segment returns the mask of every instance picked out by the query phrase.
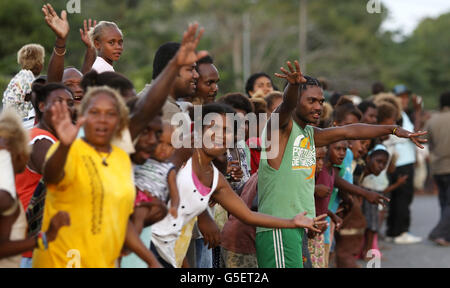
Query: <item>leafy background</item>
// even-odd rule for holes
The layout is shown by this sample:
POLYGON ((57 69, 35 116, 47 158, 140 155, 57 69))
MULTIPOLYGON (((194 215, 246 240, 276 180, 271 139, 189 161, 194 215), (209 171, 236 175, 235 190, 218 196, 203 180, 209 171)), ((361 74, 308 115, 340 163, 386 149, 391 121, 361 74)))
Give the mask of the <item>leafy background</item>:
MULTIPOLYGON (((243 38, 243 14, 248 15, 250 23, 250 73, 264 71, 273 75, 286 60, 299 59, 307 74, 328 79, 331 90, 355 94, 365 97, 369 96, 371 84, 376 81, 382 81, 389 90, 397 83, 404 83, 416 93, 424 97, 426 109, 437 108, 439 95, 450 88, 450 12, 433 19, 424 19, 410 36, 406 37, 400 42, 393 40, 397 32, 381 32, 380 27, 389 14, 387 7, 382 7, 382 13, 369 14, 366 10, 367 0, 335 1, 331 0, 307 1, 307 55, 299 55, 299 0, 244 0, 234 1, 212 0, 99 0, 93 1, 81 0, 81 14, 69 14, 69 22, 71 27, 66 58, 66 66, 81 67, 84 55, 84 45, 80 40, 79 30, 82 26, 83 19, 107 20, 116 22, 124 33, 125 48, 121 58, 116 64, 115 69, 130 78, 138 91, 151 80, 153 56, 158 46, 168 41, 180 41, 182 33, 189 22, 198 21, 206 30, 199 48, 209 50, 219 69, 221 78, 219 94, 236 91, 244 91, 243 38)), ((2 2, 0 13, 0 91, 4 91, 10 79, 20 69, 15 55, 20 47, 28 43, 39 43, 46 48, 46 65, 54 43, 55 37, 44 21, 41 9, 44 1, 16 0, 2 2)), ((58 12, 66 8, 67 0, 48 1, 58 12)), ((276 84, 281 87, 281 81, 276 80, 276 84)))

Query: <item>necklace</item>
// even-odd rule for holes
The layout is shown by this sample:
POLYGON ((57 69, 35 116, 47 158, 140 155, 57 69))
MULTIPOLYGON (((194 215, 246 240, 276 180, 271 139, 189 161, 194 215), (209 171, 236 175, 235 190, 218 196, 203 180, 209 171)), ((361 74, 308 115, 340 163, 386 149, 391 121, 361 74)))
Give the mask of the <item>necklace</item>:
POLYGON ((86 139, 82 139, 87 143, 93 148, 94 148, 94 149, 98 155, 102 160, 102 165, 106 167, 108 167, 108 163, 106 161, 110 155, 112 151, 112 149, 113 148, 109 147, 109 150, 106 156, 104 157, 102 156, 100 151, 98 151, 98 149, 87 141, 86 139))
POLYGON ((111 150, 110 148, 110 150, 106 156, 107 157, 102 157, 101 153, 100 152, 96 150, 96 151, 98 154, 102 159, 102 165, 105 165, 103 166, 108 167, 108 163, 106 161, 109 156, 110 156, 111 150))

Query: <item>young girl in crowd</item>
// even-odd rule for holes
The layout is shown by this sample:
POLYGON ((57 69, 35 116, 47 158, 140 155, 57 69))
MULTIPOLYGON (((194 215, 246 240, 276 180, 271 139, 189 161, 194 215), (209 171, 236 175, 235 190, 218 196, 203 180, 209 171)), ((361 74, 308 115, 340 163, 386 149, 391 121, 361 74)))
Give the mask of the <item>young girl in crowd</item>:
MULTIPOLYGON (((389 193, 405 183, 407 178, 407 175, 398 178, 396 182, 385 189, 380 189, 380 185, 376 177, 379 176, 382 171, 384 171, 389 161, 389 153, 384 145, 377 144, 368 154, 362 180, 361 185, 363 187, 379 193, 385 194, 389 193)), ((378 249, 377 241, 377 237, 379 225, 379 220, 378 205, 372 204, 363 199, 362 209, 367 223, 365 238, 365 244, 363 249, 362 256, 365 257, 370 249, 378 249)))
POLYGON ((46 232, 42 232, 38 235, 26 238, 26 234, 27 222, 23 208, 16 193, 16 188, 14 182, 14 175, 19 173, 24 170, 29 157, 30 151, 28 144, 28 136, 22 127, 21 121, 18 115, 14 112, 10 110, 3 112, 0 116, 0 221, 0 268, 19 268, 21 260, 20 253, 36 248, 41 249, 48 247, 48 243, 54 241, 60 228, 66 225, 70 225, 69 215, 65 212, 56 212, 52 218, 46 232))
POLYGON ((104 21, 100 21, 97 25, 89 31, 89 35, 94 46, 97 52, 97 57, 92 67, 92 69, 100 73, 108 71, 114 71, 113 64, 116 61, 118 61, 123 51, 123 36, 122 32, 114 22, 104 21))
POLYGON ((111 144, 113 137, 120 134, 127 125, 128 119, 128 110, 119 94, 108 87, 97 87, 89 90, 81 102, 79 118, 76 125, 73 124, 65 103, 54 102, 52 109, 52 122, 59 140, 49 149, 44 166, 44 179, 48 190, 44 209, 43 228, 47 230, 50 218, 61 208, 70 213, 73 220, 70 227, 61 230, 59 238, 45 251, 35 250, 33 257, 33 267, 65 267, 69 266, 82 267, 114 267, 124 245, 143 259, 152 267, 159 267, 159 263, 150 251, 144 246, 129 219, 132 214, 135 194, 130 157, 121 149, 111 144), (79 128, 84 125, 85 137, 77 138, 79 128))
POLYGON ((152 226, 152 251, 156 254, 159 261, 166 267, 176 267, 174 245, 181 232, 182 227, 194 217, 201 214, 207 207, 210 199, 221 205, 226 210, 244 222, 255 226, 288 228, 303 227, 317 232, 321 231, 312 225, 323 225, 327 221, 322 221, 326 215, 319 216, 313 219, 307 218, 302 210, 294 219, 283 219, 263 214, 252 212, 231 188, 225 178, 212 163, 213 159, 224 154, 226 150, 226 143, 233 143, 232 136, 226 133, 226 126, 232 124, 226 122, 226 113, 235 113, 230 106, 223 104, 208 104, 202 107, 202 118, 193 120, 202 122, 201 139, 209 139, 213 145, 209 149, 202 140, 202 148, 195 148, 192 156, 178 172, 177 177, 177 184, 180 196, 180 201, 177 219, 169 214, 161 221, 152 226), (204 125, 203 119, 210 113, 214 116, 210 125, 204 125))
MULTIPOLYGON (((66 86, 56 83, 50 83, 46 85, 34 84, 32 89, 35 103, 36 103, 36 114, 39 120, 38 124, 29 131, 29 144, 31 147, 31 154, 24 171, 16 176, 16 187, 18 196, 24 209, 27 210, 30 202, 33 196, 40 198, 45 197, 44 185, 37 187, 42 178, 45 156, 51 145, 57 141, 57 136, 51 119, 53 115, 51 109, 52 105, 57 102, 66 103, 73 120, 75 116, 74 102, 72 93, 66 86), (42 195, 38 197, 39 192, 42 195)), ((42 216, 42 209, 36 208, 39 204, 33 202, 32 216, 28 217, 29 223, 29 236, 33 236, 40 231, 40 220, 42 216)), ((21 267, 31 267, 32 250, 23 254, 22 264, 21 267)), ((32 215, 27 212, 27 216, 32 215)))
POLYGON ((3 94, 3 98, 2 102, 4 108, 12 107, 18 114, 22 118, 32 117, 34 111, 29 97, 31 93, 32 83, 42 70, 44 66, 45 52, 44 48, 38 44, 27 44, 20 49, 17 54, 17 60, 22 69, 12 78, 3 94))

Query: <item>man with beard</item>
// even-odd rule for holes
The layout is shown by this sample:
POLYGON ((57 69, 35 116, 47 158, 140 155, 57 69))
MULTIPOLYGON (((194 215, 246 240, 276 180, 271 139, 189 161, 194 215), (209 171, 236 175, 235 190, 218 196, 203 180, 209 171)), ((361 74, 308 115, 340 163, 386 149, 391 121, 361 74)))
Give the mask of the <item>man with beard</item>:
MULTIPOLYGON (((195 63, 189 65, 185 65, 181 67, 177 76, 174 80, 167 99, 162 109, 163 111, 163 121, 170 121, 175 114, 181 112, 187 112, 187 109, 191 106, 192 98, 195 95, 197 86, 197 82, 199 75, 195 69, 197 64, 195 63)), ((153 66, 153 74, 152 79, 155 80, 178 51, 181 45, 180 43, 172 42, 168 42, 159 47, 155 55, 153 66)), ((138 98, 142 95, 146 95, 151 86, 147 84, 143 91, 139 93, 138 98)))
MULTIPOLYGON (((282 104, 274 112, 279 114, 279 127, 271 127, 273 118, 268 121, 263 138, 263 147, 258 174, 258 212, 282 218, 289 218, 303 211, 307 212, 307 217, 316 218, 315 212, 314 193, 315 181, 314 177, 316 164, 315 153, 315 147, 325 146, 335 142, 347 139, 367 139, 389 134, 404 138, 410 138, 419 148, 427 140, 417 138, 427 133, 411 133, 396 125, 379 125, 357 124, 321 129, 307 125, 319 121, 325 99, 319 81, 311 77, 302 75, 299 63, 295 60, 295 70, 291 63, 287 62, 290 72, 281 67, 282 74, 274 75, 287 80, 288 84, 284 92, 282 104), (268 152, 279 151, 275 156, 268 159, 268 152), (278 141, 271 141, 271 137, 278 137, 278 141), (266 144, 269 140, 272 144, 269 148, 266 144)), ((272 229, 257 227, 256 244, 258 263, 259 268, 303 268, 305 260, 302 251, 307 243, 304 229, 272 229)), ((377 194, 372 196, 371 203, 382 203, 386 198, 377 194)))

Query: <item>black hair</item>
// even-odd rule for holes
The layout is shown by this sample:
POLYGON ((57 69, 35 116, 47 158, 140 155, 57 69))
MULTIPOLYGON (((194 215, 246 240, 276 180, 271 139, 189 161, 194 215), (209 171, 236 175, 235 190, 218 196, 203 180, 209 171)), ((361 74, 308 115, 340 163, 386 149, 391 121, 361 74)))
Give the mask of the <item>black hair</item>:
POLYGON ((364 114, 370 108, 377 109, 377 106, 372 102, 374 101, 368 100, 364 100, 358 105, 358 109, 364 114))
POLYGON ((133 83, 123 75, 116 72, 111 72, 111 71, 100 73, 94 70, 92 70, 85 74, 82 79, 81 84, 82 89, 86 92, 88 87, 103 86, 105 85, 120 91, 121 95, 124 95, 126 91, 134 89, 133 83))
POLYGON ((450 91, 449 91, 442 93, 440 97, 440 105, 441 109, 445 107, 450 107, 450 91))
POLYGON ((303 92, 303 91, 307 89, 309 85, 310 86, 316 86, 320 88, 322 88, 322 86, 319 80, 315 78, 310 76, 305 75, 303 76, 306 80, 306 82, 301 84, 300 87, 300 96, 303 92))
POLYGON ((197 67, 201 64, 214 64, 214 62, 213 58, 209 55, 206 56, 202 58, 197 61, 197 67))
POLYGON ((246 112, 246 113, 250 113, 254 111, 253 105, 249 99, 249 98, 242 94, 243 93, 236 92, 238 93, 231 93, 227 94, 219 99, 218 102, 227 104, 236 109, 242 110, 246 112))
POLYGON ((180 48, 181 44, 176 42, 167 42, 159 47, 155 54, 154 60, 153 63, 153 70, 152 79, 156 79, 161 72, 162 72, 169 62, 176 54, 180 48))
MULTIPOLYGON (((306 82, 301 84, 299 88, 300 90, 300 95, 302 94, 304 90, 307 90, 308 86, 315 86, 321 88, 322 88, 322 86, 321 82, 317 79, 313 77, 305 75, 302 76, 306 79, 306 82)), ((285 81, 283 88, 285 90, 289 83, 288 81, 285 81)))
POLYGON ((351 114, 355 116, 360 120, 361 120, 362 116, 361 112, 348 97, 341 97, 336 105, 334 110, 333 113, 333 120, 338 123, 342 122, 348 114, 351 114))
POLYGON ((380 93, 385 92, 385 88, 383 84, 380 82, 376 82, 372 84, 372 94, 375 95, 380 93))
POLYGON ((219 103, 216 102, 207 104, 201 106, 201 115, 197 115, 193 113, 195 109, 190 109, 190 115, 191 119, 195 122, 200 122, 200 124, 203 128, 204 118, 210 113, 215 113, 223 115, 225 115, 228 113, 234 114, 235 110, 230 105, 223 103, 219 103))
POLYGON ((39 109, 39 103, 44 102, 46 101, 51 92, 57 90, 62 89, 67 91, 72 97, 73 99, 73 94, 71 90, 66 86, 60 83, 50 83, 43 85, 38 82, 39 83, 33 83, 32 88, 32 104, 35 110, 36 116, 38 119, 42 119, 42 114, 43 114, 39 109))
POLYGON ((270 79, 272 86, 275 87, 273 82, 271 78, 268 74, 263 72, 259 72, 259 73, 252 74, 248 79, 245 86, 245 91, 249 98, 250 96, 249 91, 253 91, 256 80, 261 77, 265 77, 269 79, 270 79))
POLYGON ((397 119, 398 111, 397 107, 393 104, 391 102, 385 101, 381 101, 383 102, 380 102, 377 108, 378 108, 378 112, 377 117, 378 123, 380 123, 385 120, 393 118, 395 120, 397 119))

